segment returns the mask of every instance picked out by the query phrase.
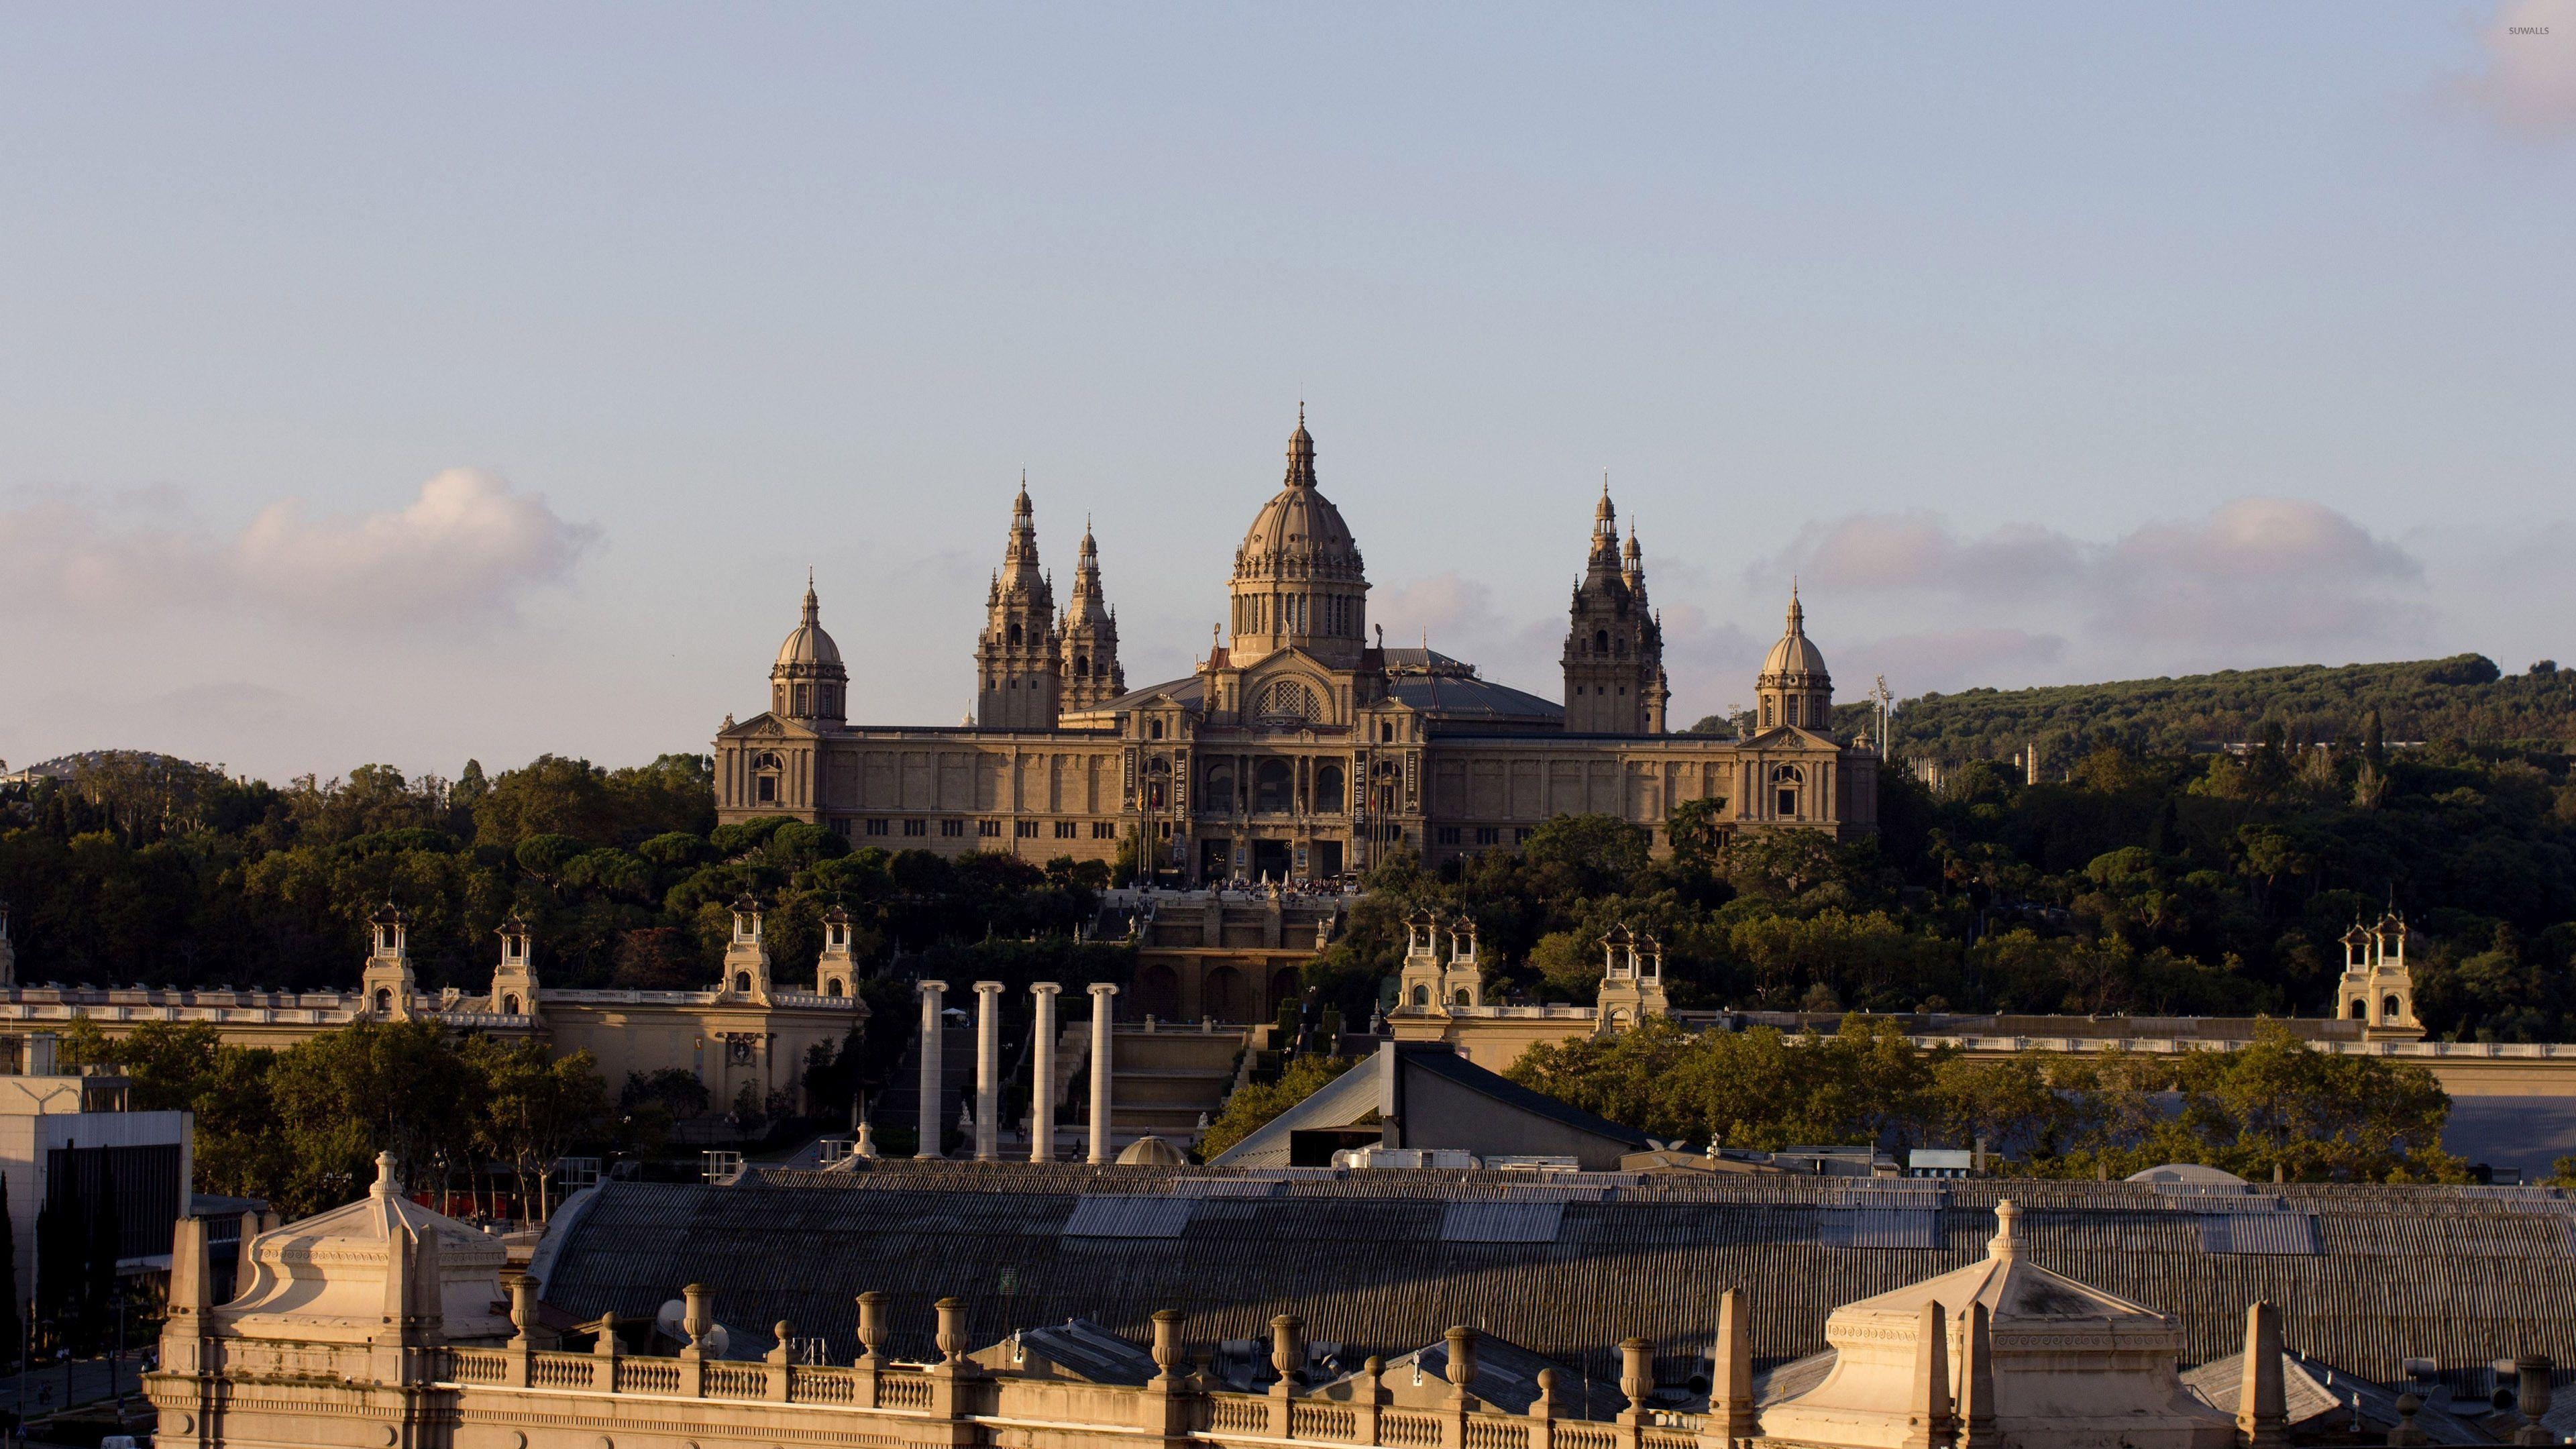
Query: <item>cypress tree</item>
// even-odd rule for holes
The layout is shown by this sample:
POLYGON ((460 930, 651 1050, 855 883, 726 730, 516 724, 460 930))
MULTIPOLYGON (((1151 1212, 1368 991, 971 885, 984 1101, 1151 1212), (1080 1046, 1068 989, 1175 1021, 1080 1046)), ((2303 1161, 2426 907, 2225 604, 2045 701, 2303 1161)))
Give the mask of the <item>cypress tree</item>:
POLYGON ((113 1176, 102 1161, 98 1194, 89 1218, 83 1281, 84 1346, 94 1351, 108 1340, 117 1327, 116 1298, 120 1283, 118 1271, 122 1236, 119 1209, 113 1176))
POLYGON ((14 1230, 10 1214, 6 1177, 0 1174, 0 1366, 14 1366, 24 1341, 20 1308, 20 1291, 16 1276, 14 1230))
MULTIPOLYGON (((68 1308, 75 1299, 66 1293, 66 1286, 76 1283, 81 1256, 75 1196, 67 1193, 41 1207, 36 1217, 34 1265, 34 1311, 41 1329, 50 1326, 38 1338, 59 1338, 65 1327, 68 1308)), ((40 1347, 51 1348, 51 1343, 40 1342, 40 1347)))

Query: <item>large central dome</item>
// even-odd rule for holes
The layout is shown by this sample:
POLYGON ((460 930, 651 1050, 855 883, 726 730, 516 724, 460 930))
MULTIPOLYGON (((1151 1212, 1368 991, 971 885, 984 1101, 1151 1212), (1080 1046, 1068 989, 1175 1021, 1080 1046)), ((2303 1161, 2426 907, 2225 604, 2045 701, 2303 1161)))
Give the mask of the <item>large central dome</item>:
POLYGON ((1338 509, 1316 487, 1314 440, 1306 428, 1301 407, 1298 425, 1289 442, 1286 475, 1281 489, 1256 515, 1237 554, 1232 575, 1233 659, 1238 665, 1286 647, 1299 647, 1340 668, 1356 665, 1364 633, 1366 584, 1361 554, 1338 509))
POLYGON ((1341 513, 1316 487, 1313 444, 1302 416, 1289 445, 1287 474, 1282 488, 1256 516, 1237 555, 1234 577, 1270 580, 1312 576, 1359 578, 1361 569, 1360 555, 1341 513))

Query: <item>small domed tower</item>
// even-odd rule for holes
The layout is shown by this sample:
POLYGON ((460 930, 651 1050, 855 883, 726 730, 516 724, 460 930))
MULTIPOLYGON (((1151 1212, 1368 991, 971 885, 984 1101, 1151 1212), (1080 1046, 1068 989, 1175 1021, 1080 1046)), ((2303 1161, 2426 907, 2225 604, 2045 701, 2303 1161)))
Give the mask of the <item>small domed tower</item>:
POLYGON ((1575 733, 1656 734, 1663 733, 1668 689, 1661 663, 1660 629, 1647 600, 1641 549, 1633 530, 1622 550, 1614 506, 1605 480, 1596 515, 1586 573, 1575 587, 1563 657, 1565 729, 1575 733))
POLYGON ((984 729, 1045 730, 1056 726, 1060 704, 1060 647, 1050 580, 1041 572, 1030 498, 1024 480, 1015 501, 1003 565, 988 590, 988 623, 976 649, 979 684, 977 724, 984 729))
POLYGON ((379 1020, 410 1021, 418 989, 407 949, 407 916, 390 900, 370 918, 371 951, 362 974, 363 1009, 379 1020))
POLYGON ((494 1013, 509 1016, 539 1016, 539 986, 532 959, 532 929, 515 911, 495 930, 502 948, 495 972, 490 1007, 494 1013))
POLYGON ((1831 731, 1831 679, 1821 652, 1804 634, 1802 608, 1794 583, 1783 636, 1771 649, 1757 680, 1757 730, 1766 730, 1785 725, 1828 735, 1831 731))
POLYGON ((846 670, 835 643, 819 624, 819 603, 809 571, 809 584, 803 598, 801 621, 782 644, 772 671, 771 714, 809 724, 837 724, 845 720, 846 670))
POLYGON ((1125 694, 1123 673, 1118 660, 1118 636, 1114 613, 1107 607, 1102 587, 1095 541, 1086 520, 1086 530, 1081 542, 1077 575, 1063 630, 1060 668, 1062 705, 1070 709, 1086 709, 1125 694))

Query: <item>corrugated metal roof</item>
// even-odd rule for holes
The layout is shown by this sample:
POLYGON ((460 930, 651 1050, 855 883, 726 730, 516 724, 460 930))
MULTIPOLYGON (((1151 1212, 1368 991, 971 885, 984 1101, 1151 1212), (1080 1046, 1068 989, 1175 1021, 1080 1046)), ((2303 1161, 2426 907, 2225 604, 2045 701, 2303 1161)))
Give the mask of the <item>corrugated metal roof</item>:
POLYGON ((2199 1217, 2204 1252, 2231 1254, 2316 1254, 2319 1250, 2315 1218, 2305 1213, 2214 1213, 2199 1217))
POLYGON ((1190 1196, 1095 1195, 1079 1197, 1060 1231, 1067 1238, 1178 1238, 1192 1218, 1196 1203, 1190 1196))
POLYGON ((1285 1180, 1277 1177, 1242 1177, 1238 1178, 1191 1178, 1173 1182, 1171 1190, 1175 1196, 1191 1198, 1265 1198, 1277 1195, 1285 1187, 1285 1180))
POLYGON ((1849 1208, 1828 1210, 1819 1214, 1818 1243, 1830 1247, 1889 1249, 1936 1249, 1942 1247, 1942 1213, 1933 1210, 1906 1208, 1849 1208))
POLYGON ((2553 1192, 2508 1198, 2458 1189, 2292 1185, 2272 1190, 2316 1232, 2316 1252, 2213 1253, 2202 1246, 2203 1217, 2135 1184, 1981 1179, 1949 1181, 1938 1246, 1857 1251, 1821 1243, 1820 1214, 1856 1210, 1843 1192, 1806 1178, 1650 1178, 1601 1203, 1563 1203, 1552 1241, 1460 1242, 1443 1239, 1452 1201, 1506 1197, 1517 1174, 1370 1170, 1293 1177, 1274 1198, 1172 1197, 1179 1182, 1245 1176, 1202 1168, 904 1162, 876 1163, 845 1174, 754 1172, 736 1187, 610 1182, 561 1242, 544 1296, 576 1316, 650 1314, 691 1280, 711 1283, 724 1322, 791 1320, 843 1362, 855 1352, 853 1294, 888 1292, 895 1353, 929 1354, 933 1302, 951 1293, 966 1299, 976 1342, 1082 1315, 1140 1342, 1156 1309, 1182 1310, 1189 1342, 1264 1336, 1273 1314, 1297 1313, 1315 1338, 1344 1340, 1355 1353, 1403 1353, 1464 1322, 1606 1379, 1617 1378, 1617 1342, 1635 1333, 1653 1339, 1676 1381, 1705 1350, 1724 1286, 1746 1289, 1757 1356, 1788 1359, 1821 1348, 1824 1318, 1836 1306, 1962 1266, 1983 1254, 1998 1197, 2019 1202, 2027 1254, 2040 1265, 2177 1317, 2193 1363, 2238 1350, 2247 1303, 2264 1297, 2283 1304, 2287 1341, 2340 1369, 2395 1382, 2407 1356, 2467 1367, 2530 1351, 2576 1361, 2576 1274, 2567 1197, 2553 1192), (1073 1238, 1062 1231, 1084 1196, 1155 1196, 1195 1210, 1176 1238, 1073 1238))
POLYGON ((1557 1240, 1565 1206, 1562 1202, 1512 1202, 1468 1201, 1447 1203, 1439 1237, 1449 1243, 1541 1243, 1557 1240))

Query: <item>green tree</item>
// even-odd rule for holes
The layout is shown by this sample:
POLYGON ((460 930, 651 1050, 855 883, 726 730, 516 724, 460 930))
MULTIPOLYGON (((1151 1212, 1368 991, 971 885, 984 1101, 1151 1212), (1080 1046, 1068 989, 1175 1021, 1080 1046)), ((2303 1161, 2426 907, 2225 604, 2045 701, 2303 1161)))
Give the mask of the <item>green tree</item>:
POLYGON ((276 1195, 290 1216, 302 1216, 352 1199, 372 1183, 374 1154, 389 1149, 412 1167, 416 1187, 424 1165, 443 1179, 447 1171, 470 1161, 476 1124, 487 1111, 487 1082, 464 1061, 434 1023, 360 1023, 306 1040, 276 1056, 268 1077, 288 1151, 286 1175, 276 1195))
POLYGON ((1275 1083, 1250 1083, 1232 1092, 1202 1137, 1197 1149, 1203 1160, 1212 1160, 1353 1067, 1355 1059, 1309 1055, 1292 1060, 1275 1083))
POLYGON ((545 1042, 530 1040, 504 1044, 476 1036, 461 1044, 462 1061, 480 1078, 477 1088, 484 1109, 471 1139, 484 1153, 511 1164, 521 1203, 534 1205, 534 1216, 541 1221, 550 1216, 549 1185, 554 1163, 577 1143, 597 1138, 608 1117, 608 1100, 592 1054, 585 1049, 556 1059, 545 1042))

